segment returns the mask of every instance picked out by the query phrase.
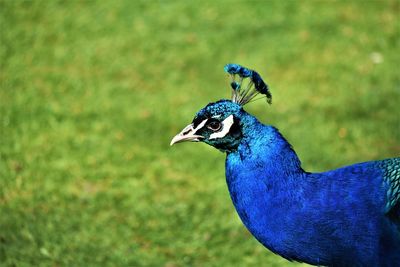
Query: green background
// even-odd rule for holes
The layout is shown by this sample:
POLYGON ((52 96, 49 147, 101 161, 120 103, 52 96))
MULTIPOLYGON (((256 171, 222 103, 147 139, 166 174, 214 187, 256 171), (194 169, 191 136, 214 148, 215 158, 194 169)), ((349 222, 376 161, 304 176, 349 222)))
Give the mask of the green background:
POLYGON ((209 102, 230 96, 229 79, 222 69, 226 63, 238 63, 257 70, 269 84, 273 95, 273 103, 270 107, 262 100, 248 105, 245 109, 264 122, 275 125, 292 144, 302 160, 305 170, 322 171, 357 162, 396 156, 400 155, 399 1, 76 1, 22 1, 0 0, 1 43, 0 100, 0 266, 297 266, 263 248, 244 228, 234 210, 225 183, 223 154, 203 144, 182 144, 169 148, 172 137, 191 121, 195 113, 209 102))

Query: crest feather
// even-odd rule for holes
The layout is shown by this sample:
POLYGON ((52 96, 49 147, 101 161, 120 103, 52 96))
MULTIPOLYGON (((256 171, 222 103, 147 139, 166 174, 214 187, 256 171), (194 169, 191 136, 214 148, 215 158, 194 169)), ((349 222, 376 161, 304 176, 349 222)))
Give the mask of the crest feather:
POLYGON ((265 96, 269 104, 273 103, 272 102, 272 96, 267 85, 256 71, 247 68, 237 64, 227 64, 224 68, 225 72, 229 73, 232 78, 231 86, 232 90, 232 102, 237 103, 242 106, 248 103, 252 100, 258 95, 261 94, 265 96), (248 79, 248 83, 244 85, 243 81, 248 79))

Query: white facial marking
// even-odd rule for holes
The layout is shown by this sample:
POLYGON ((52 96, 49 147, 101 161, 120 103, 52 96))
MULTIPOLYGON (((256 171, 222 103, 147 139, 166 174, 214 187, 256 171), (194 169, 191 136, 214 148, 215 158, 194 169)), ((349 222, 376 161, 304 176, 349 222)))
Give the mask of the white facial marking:
POLYGON ((206 119, 202 121, 193 131, 194 134, 197 130, 198 130, 202 128, 206 123, 208 119, 206 119))
POLYGON ((215 133, 211 134, 209 138, 210 140, 213 139, 222 138, 226 136, 226 135, 229 131, 234 122, 233 117, 233 115, 229 115, 222 123, 222 127, 220 131, 215 133))

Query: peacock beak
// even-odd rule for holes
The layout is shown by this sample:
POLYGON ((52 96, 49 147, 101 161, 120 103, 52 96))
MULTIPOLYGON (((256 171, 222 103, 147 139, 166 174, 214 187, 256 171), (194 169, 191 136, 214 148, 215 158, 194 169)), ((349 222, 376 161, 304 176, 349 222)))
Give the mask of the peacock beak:
POLYGON ((195 127, 193 123, 187 126, 178 134, 174 137, 173 138, 170 143, 171 146, 175 144, 176 143, 187 141, 197 142, 204 137, 201 135, 196 134, 197 130, 198 130, 204 126, 207 120, 205 120, 195 127))

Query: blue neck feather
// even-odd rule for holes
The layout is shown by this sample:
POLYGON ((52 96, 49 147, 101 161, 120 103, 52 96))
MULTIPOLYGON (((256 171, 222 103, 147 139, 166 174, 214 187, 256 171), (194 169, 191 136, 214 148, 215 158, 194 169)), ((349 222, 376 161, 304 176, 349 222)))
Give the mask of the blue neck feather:
POLYGON ((275 127, 261 124, 256 118, 243 111, 241 114, 242 134, 243 136, 237 150, 232 153, 227 153, 227 162, 231 161, 235 162, 239 159, 247 164, 256 163, 265 171, 265 166, 269 166, 268 170, 271 171, 271 175, 279 176, 283 175, 287 178, 293 178, 304 173, 301 167, 301 162, 289 143, 285 139, 275 127))

